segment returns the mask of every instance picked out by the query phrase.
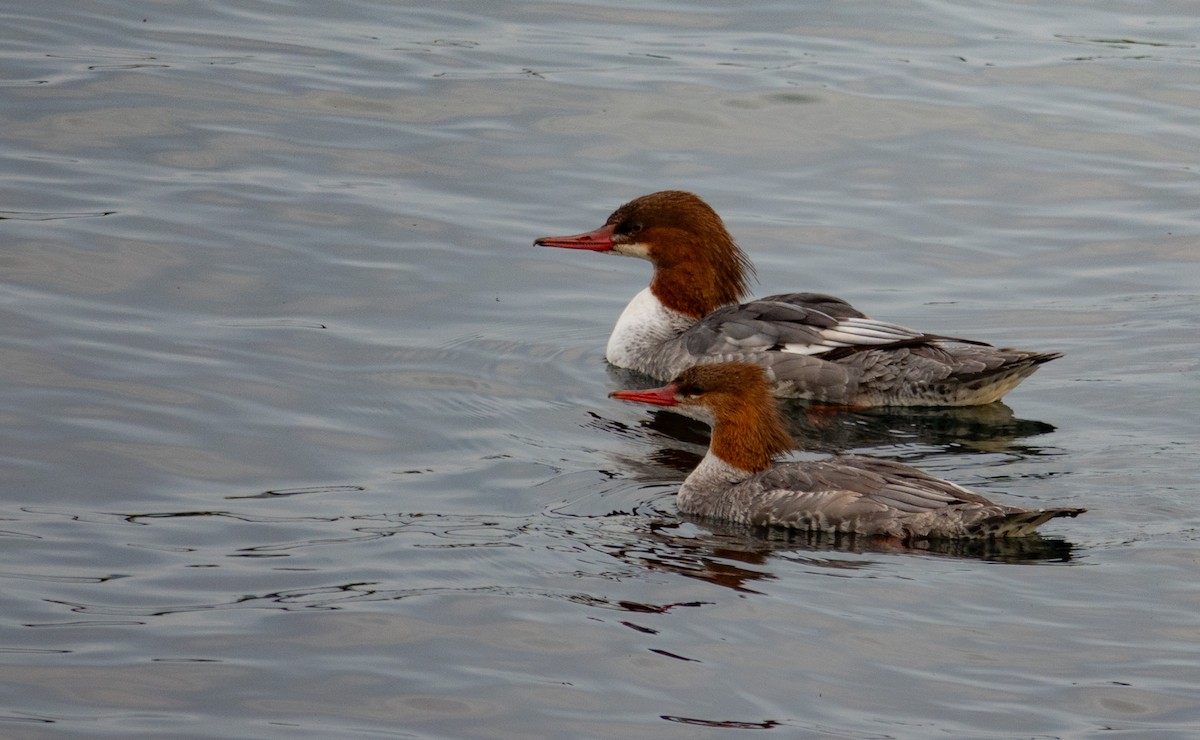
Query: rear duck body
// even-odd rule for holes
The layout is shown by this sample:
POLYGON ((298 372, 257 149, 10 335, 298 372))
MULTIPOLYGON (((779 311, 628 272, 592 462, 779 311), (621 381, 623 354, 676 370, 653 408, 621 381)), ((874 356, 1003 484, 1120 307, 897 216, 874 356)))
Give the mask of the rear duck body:
POLYGON ((692 365, 736 361, 753 363, 767 370, 774 395, 857 406, 967 406, 996 402, 1040 366, 1061 354, 998 348, 981 342, 916 331, 900 325, 872 319, 840 299, 819 293, 789 293, 741 303, 754 269, 712 208, 690 193, 667 191, 641 197, 619 208, 599 230, 573 236, 538 238, 537 245, 611 252, 650 260, 655 269, 651 284, 626 306, 611 335, 605 353, 608 362, 666 381, 692 365))

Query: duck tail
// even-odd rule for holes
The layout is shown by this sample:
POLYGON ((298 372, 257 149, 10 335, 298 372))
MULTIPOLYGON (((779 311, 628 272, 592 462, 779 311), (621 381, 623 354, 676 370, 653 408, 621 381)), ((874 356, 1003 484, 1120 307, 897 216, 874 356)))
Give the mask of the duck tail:
POLYGON ((1051 519, 1061 517, 1075 517, 1085 512, 1086 508, 1057 508, 1053 509, 1025 510, 1009 512, 987 519, 979 523, 977 531, 980 535, 998 538, 1027 536, 1033 534, 1037 528, 1051 519))

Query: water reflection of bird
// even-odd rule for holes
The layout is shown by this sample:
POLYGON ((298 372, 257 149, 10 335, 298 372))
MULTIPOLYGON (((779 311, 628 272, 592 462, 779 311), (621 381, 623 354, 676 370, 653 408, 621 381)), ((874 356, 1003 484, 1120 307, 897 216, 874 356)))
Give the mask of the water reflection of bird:
MULTIPOLYGON (((1045 422, 1017 417, 1011 408, 1002 402, 970 407, 918 407, 855 409, 794 400, 780 400, 780 405, 789 432, 802 450, 832 454, 852 451, 912 463, 927 458, 985 453, 1006 455, 1019 459, 1053 454, 1053 448, 1028 442, 1030 438, 1052 433, 1056 427, 1045 422)), ((644 429, 690 445, 692 451, 675 448, 661 451, 661 461, 679 472, 688 472, 695 466, 707 446, 711 421, 702 414, 689 414, 676 407, 654 411, 640 426, 644 429)), ((614 385, 629 389, 649 388, 657 384, 634 372, 610 367, 610 376, 614 385)), ((619 421, 597 421, 597 426, 620 427, 619 421)))

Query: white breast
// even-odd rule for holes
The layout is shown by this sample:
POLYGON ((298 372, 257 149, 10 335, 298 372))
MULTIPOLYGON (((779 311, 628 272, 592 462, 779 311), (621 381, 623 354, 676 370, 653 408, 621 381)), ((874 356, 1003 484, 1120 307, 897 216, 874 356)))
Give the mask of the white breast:
POLYGON ((625 308, 618 320, 610 337, 606 350, 606 359, 615 366, 638 369, 645 366, 647 358, 660 351, 664 343, 678 336, 695 323, 690 317, 665 307, 648 286, 636 295, 625 308))

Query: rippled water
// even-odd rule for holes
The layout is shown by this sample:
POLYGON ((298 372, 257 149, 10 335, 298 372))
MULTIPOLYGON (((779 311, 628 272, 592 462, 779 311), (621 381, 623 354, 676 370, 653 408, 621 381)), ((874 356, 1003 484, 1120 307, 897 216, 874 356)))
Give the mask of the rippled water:
POLYGON ((1200 161, 1200 22, 1191 3, 650 3, 395 4, 379 2, 12 3, 1 10, 0 275, 3 702, 2 736, 275 737, 723 737, 754 729, 785 737, 1186 736, 1200 723, 1200 402, 1200 161), (622 306, 649 278, 645 263, 528 247, 534 237, 594 228, 622 201, 661 188, 691 188, 717 207, 760 269, 759 295, 801 288, 833 292, 875 315, 929 330, 1066 354, 993 408, 794 417, 799 436, 810 451, 847 450, 905 460, 1014 504, 1088 506, 1086 516, 1049 525, 1041 546, 871 552, 682 521, 671 496, 707 439, 702 426, 605 398, 627 378, 603 365, 603 342, 622 306))

